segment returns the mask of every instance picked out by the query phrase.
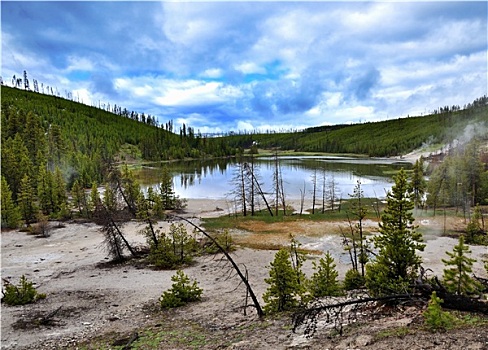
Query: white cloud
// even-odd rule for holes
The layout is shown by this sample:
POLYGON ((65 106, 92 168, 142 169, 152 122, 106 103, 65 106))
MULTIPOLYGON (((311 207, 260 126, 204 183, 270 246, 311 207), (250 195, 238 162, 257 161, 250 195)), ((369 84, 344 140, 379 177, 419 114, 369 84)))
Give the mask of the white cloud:
POLYGON ((93 63, 88 59, 86 57, 68 56, 67 60, 68 62, 68 66, 65 70, 66 72, 70 72, 78 70, 87 71, 91 71, 95 68, 94 67, 93 63))
POLYGON ((218 68, 212 68, 205 70, 201 75, 201 77, 206 78, 212 78, 214 79, 222 77, 223 73, 222 69, 218 68))
POLYGON ((126 94, 133 95, 139 98, 147 98, 157 105, 168 107, 199 106, 211 105, 219 103, 233 102, 237 98, 242 97, 243 93, 239 88, 219 82, 210 82, 191 79, 189 80, 180 80, 164 79, 157 77, 142 77, 140 78, 117 78, 114 82, 116 89, 126 94))
POLYGON ((246 62, 234 65, 234 69, 244 74, 266 74, 266 69, 260 66, 254 62, 246 62))
POLYGON ((242 131, 246 130, 250 131, 255 130, 254 126, 249 122, 247 121, 243 121, 239 120, 237 123, 237 130, 242 131))

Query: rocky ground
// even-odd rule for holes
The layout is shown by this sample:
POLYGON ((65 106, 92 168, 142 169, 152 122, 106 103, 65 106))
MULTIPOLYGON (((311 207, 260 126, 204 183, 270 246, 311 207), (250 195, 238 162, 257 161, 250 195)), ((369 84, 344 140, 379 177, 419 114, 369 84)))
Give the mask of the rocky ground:
MULTIPOLYGON (((107 348, 107 344, 125 345, 137 331, 139 348, 150 349, 276 349, 299 348, 322 349, 488 349, 488 330, 482 326, 468 326, 445 333, 433 334, 422 329, 421 309, 413 307, 398 308, 393 310, 377 310, 375 319, 364 316, 351 326, 344 328, 342 337, 322 321, 313 337, 305 337, 301 328, 294 333, 290 315, 259 320, 251 307, 244 316, 245 290, 220 256, 198 258, 196 264, 185 269, 185 273, 197 280, 204 291, 203 301, 178 309, 162 312, 158 307, 158 300, 163 291, 170 288, 173 271, 157 271, 135 261, 116 265, 110 263, 102 245, 102 236, 97 225, 90 223, 64 223, 59 227, 53 227, 49 238, 43 238, 16 231, 1 232, 2 259, 1 273, 2 279, 17 283, 21 275, 25 275, 47 298, 31 305, 13 307, 1 305, 1 349, 107 348)), ((260 300, 267 286, 263 280, 268 277, 268 267, 274 256, 275 251, 240 248, 233 254, 234 260, 249 271, 249 280, 260 300)), ((442 271, 442 260, 457 242, 453 239, 434 235, 427 237, 427 247, 423 255, 425 265, 435 273, 442 271)), ((325 243, 340 250, 340 236, 320 234, 312 222, 309 227, 302 227, 297 234, 310 249, 323 248, 325 243)), ((220 215, 226 204, 216 201, 190 201, 187 215, 210 216, 220 215)), ((138 232, 142 227, 137 222, 131 222, 122 227, 130 242, 144 244, 144 239, 138 232)), ((474 267, 474 273, 482 275, 481 257, 488 254, 487 248, 472 246, 473 256, 479 260, 474 267)), ((310 276, 312 263, 316 257, 311 256, 303 268, 310 276)), ((348 267, 339 260, 338 269, 342 278, 348 267)), ((441 223, 425 219, 423 224, 437 228, 441 223)), ((166 229, 170 223, 159 222, 160 229, 166 229)))

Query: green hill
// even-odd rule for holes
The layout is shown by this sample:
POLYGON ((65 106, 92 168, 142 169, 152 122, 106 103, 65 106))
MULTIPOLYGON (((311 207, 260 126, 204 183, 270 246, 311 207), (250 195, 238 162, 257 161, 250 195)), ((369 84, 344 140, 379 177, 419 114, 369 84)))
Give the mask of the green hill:
POLYGON ((229 149, 219 140, 210 140, 195 134, 191 128, 178 135, 161 128, 125 116, 61 98, 8 87, 1 86, 1 107, 2 173, 15 194, 18 189, 14 184, 26 174, 35 179, 39 166, 46 166, 52 170, 56 167, 61 168, 70 185, 78 177, 87 188, 94 181, 101 183, 104 177, 104 170, 108 164, 127 155, 155 161, 173 159, 208 157, 219 157, 232 154, 233 150, 229 149))
POLYGON ((485 96, 475 101, 462 110, 456 109, 421 117, 411 117, 372 123, 326 126, 310 128, 302 132, 292 133, 279 133, 236 135, 225 137, 231 147, 249 148, 254 142, 258 142, 259 148, 270 149, 292 150, 300 152, 350 153, 381 157, 402 155, 412 151, 428 143, 435 144, 447 144, 464 133, 465 128, 469 125, 481 125, 488 130, 488 112, 487 97, 485 96))

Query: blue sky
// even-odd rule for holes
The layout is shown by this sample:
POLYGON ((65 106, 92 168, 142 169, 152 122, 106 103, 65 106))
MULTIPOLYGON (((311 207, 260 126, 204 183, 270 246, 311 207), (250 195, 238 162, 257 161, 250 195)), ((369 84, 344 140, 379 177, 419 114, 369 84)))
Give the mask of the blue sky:
POLYGON ((67 90, 86 104, 110 103, 156 116, 162 124, 172 118, 176 127, 184 123, 204 132, 239 130, 298 129, 317 125, 373 121, 423 114, 439 106, 456 104, 461 106, 487 93, 487 2, 175 2, 13 2, 1 1, 2 77, 9 85, 13 75, 20 75, 26 69, 30 78, 49 86, 55 86, 63 96, 67 90))

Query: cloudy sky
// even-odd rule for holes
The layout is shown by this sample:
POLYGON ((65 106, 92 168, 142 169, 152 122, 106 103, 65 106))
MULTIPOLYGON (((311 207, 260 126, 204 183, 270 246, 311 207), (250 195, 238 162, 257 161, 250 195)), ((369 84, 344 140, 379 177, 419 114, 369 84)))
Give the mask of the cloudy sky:
POLYGON ((72 91, 74 98, 88 104, 109 103, 157 116, 161 123, 173 119, 175 126, 185 123, 203 132, 255 129, 293 129, 328 124, 372 121, 423 114, 440 106, 457 104, 461 106, 487 93, 487 2, 475 2, 204 2, 13 2, 1 1, 2 78, 9 86, 13 75, 21 76, 24 70, 41 84, 57 87, 59 92, 72 91))

